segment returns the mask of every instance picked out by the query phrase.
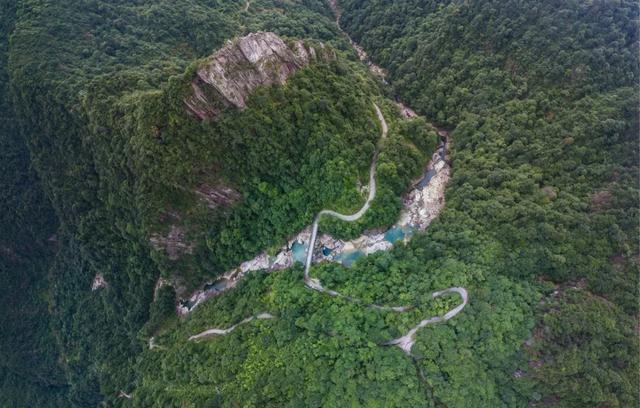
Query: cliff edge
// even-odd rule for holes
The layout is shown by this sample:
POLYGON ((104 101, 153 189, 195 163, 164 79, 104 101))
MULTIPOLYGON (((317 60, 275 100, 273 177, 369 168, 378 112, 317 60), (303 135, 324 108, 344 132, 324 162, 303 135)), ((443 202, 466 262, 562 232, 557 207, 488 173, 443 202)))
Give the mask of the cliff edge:
POLYGON ((202 120, 212 120, 226 107, 242 108, 246 106, 246 99, 251 92, 259 86, 285 82, 288 77, 298 70, 317 60, 326 61, 335 59, 335 53, 319 42, 313 45, 301 40, 287 43, 273 32, 257 32, 230 42, 205 60, 199 68, 191 83, 192 91, 184 100, 188 111, 202 120))

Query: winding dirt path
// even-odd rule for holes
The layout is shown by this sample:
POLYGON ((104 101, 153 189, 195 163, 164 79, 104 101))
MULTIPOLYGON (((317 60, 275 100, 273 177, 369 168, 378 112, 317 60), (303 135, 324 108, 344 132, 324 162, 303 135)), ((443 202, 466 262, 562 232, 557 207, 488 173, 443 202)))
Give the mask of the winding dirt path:
MULTIPOLYGON (((370 168, 369 177, 369 194, 363 206, 356 213, 348 215, 325 209, 320 211, 314 219, 306 260, 304 272, 304 283, 309 288, 332 296, 341 297, 357 303, 362 302, 358 299, 343 295, 336 291, 324 288, 318 278, 312 278, 309 273, 313 259, 314 250, 320 218, 324 215, 331 216, 347 222, 352 222, 357 220, 365 214, 376 194, 376 186, 375 171, 381 142, 386 138, 388 131, 388 126, 384 117, 378 106, 374 103, 375 110, 381 126, 381 135, 374 154, 370 168)), ((449 311, 443 316, 437 316, 425 319, 403 336, 384 343, 382 345, 394 345, 400 347, 406 354, 411 355, 411 350, 414 344, 417 331, 428 325, 451 319, 464 309, 468 302, 468 294, 465 288, 459 287, 454 287, 431 293, 433 299, 449 293, 458 293, 462 299, 462 303, 449 311)), ((397 312, 405 312, 414 306, 391 306, 372 304, 368 307, 397 312)))
MULTIPOLYGON (((318 213, 313 221, 311 235, 305 265, 304 276, 305 284, 310 287, 315 288, 318 290, 323 290, 322 286, 317 287, 313 287, 314 283, 313 279, 309 277, 309 272, 312 261, 313 254, 313 250, 317 236, 318 226, 321 216, 326 215, 334 217, 347 222, 352 222, 357 220, 363 216, 369 208, 372 201, 376 195, 376 188, 375 169, 379 152, 380 142, 386 138, 388 131, 388 126, 378 106, 374 103, 376 113, 381 125, 381 136, 376 148, 369 172, 369 193, 367 199, 362 207, 356 213, 349 215, 341 214, 331 210, 323 210, 318 213)), ((315 280, 319 284, 319 281, 315 280)))
MULTIPOLYGON (((321 210, 314 219, 312 226, 310 240, 304 270, 304 282, 307 287, 330 296, 340 297, 356 303, 364 303, 359 299, 343 295, 336 291, 323 287, 319 279, 310 276, 310 269, 313 261, 314 247, 316 242, 319 222, 322 216, 331 216, 347 222, 353 222, 361 218, 369 208, 376 195, 376 183, 375 172, 381 143, 387 137, 388 125, 378 105, 373 103, 381 128, 381 134, 374 153, 369 171, 369 194, 363 206, 356 212, 352 214, 343 214, 327 209, 321 210)), ((468 294, 465 288, 459 287, 454 287, 431 293, 432 299, 451 293, 457 293, 462 299, 462 303, 441 316, 430 317, 423 320, 401 337, 381 343, 385 346, 398 346, 408 355, 412 355, 411 350, 416 340, 416 334, 418 330, 432 324, 449 320, 462 311, 468 302, 468 294)), ((271 314, 264 312, 257 315, 249 317, 226 329, 218 328, 212 328, 192 336, 187 339, 191 341, 206 337, 229 334, 239 326, 255 319, 270 319, 275 317, 271 314)), ((415 305, 394 306, 370 304, 365 307, 400 313, 413 309, 415 305)))
POLYGON ((454 287, 439 291, 437 291, 432 293, 432 299, 448 293, 458 293, 461 297, 463 301, 460 305, 451 310, 441 317, 437 316, 422 320, 418 325, 413 328, 403 336, 384 343, 384 345, 394 345, 400 347, 406 354, 411 355, 411 350, 415 342, 416 334, 418 330, 430 324, 448 320, 455 316, 465 307, 468 302, 468 294, 465 288, 459 287, 454 287))
MULTIPOLYGON (((376 195, 376 184, 375 171, 381 142, 387 137, 388 125, 378 105, 373 103, 381 128, 381 134, 374 153, 369 171, 369 192, 366 201, 358 211, 352 214, 342 214, 332 210, 324 209, 317 214, 313 221, 304 270, 304 282, 307 287, 330 296, 340 297, 359 304, 363 303, 360 299, 354 298, 324 287, 319 279, 310 276, 310 269, 313 261, 314 247, 316 242, 319 222, 322 216, 331 216, 346 222, 354 222, 361 218, 369 208, 376 195)), ((458 294, 463 302, 442 316, 436 316, 424 319, 402 336, 381 344, 385 346, 399 346, 407 355, 412 356, 411 351, 416 339, 417 331, 429 325, 449 320, 462 311, 468 302, 468 291, 462 287, 453 287, 431 293, 433 299, 452 293, 458 294)), ((355 50, 360 60, 367 64, 372 73, 378 76, 386 83, 386 72, 370 60, 367 54, 340 26, 340 14, 336 0, 329 0, 330 5, 336 17, 336 24, 355 50)), ((262 313, 256 316, 252 316, 226 329, 212 328, 190 337, 189 340, 218 335, 225 335, 231 332, 240 325, 250 322, 255 318, 262 319, 269 319, 274 317, 268 313, 262 313)), ((400 313, 413 309, 415 305, 395 306, 368 304, 367 307, 400 313)), ((417 116, 412 110, 400 102, 397 102, 399 107, 405 117, 409 118, 417 116)), ((448 132, 436 127, 440 136, 446 136, 448 132)), ((244 11, 248 10, 251 0, 246 0, 244 11)))
POLYGON ((248 323, 255 319, 261 320, 272 319, 275 317, 268 312, 264 312, 254 316, 250 316, 235 324, 226 329, 214 328, 209 329, 204 331, 200 333, 189 337, 188 341, 191 341, 206 337, 229 334, 239 326, 248 323))

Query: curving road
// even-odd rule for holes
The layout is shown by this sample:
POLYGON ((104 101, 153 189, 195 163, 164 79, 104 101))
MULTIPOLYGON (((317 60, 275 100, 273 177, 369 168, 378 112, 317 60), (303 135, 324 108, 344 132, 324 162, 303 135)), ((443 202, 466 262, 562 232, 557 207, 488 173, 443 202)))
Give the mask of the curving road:
MULTIPOLYGON (((369 174, 369 194, 362 208, 355 213, 349 215, 341 214, 331 210, 321 210, 314 219, 304 270, 304 282, 306 286, 314 290, 333 296, 342 297, 361 304, 359 299, 353 298, 323 287, 319 279, 310 277, 309 273, 313 258, 314 249, 320 218, 324 215, 331 216, 347 222, 352 222, 361 218, 368 209, 376 194, 376 186, 375 171, 381 142, 378 142, 372 161, 369 174)), ((448 320, 458 314, 468 304, 468 294, 465 288, 455 287, 431 293, 433 299, 449 293, 458 293, 462 299, 462 303, 448 312, 443 317, 437 316, 422 320, 418 325, 413 328, 404 336, 383 343, 383 345, 395 345, 399 347, 409 355, 415 341, 416 332, 427 325, 448 320)), ((380 141, 386 138, 388 131, 388 126, 384 117, 378 106, 374 103, 375 110, 381 126, 381 132, 380 141)), ((367 306, 378 309, 399 312, 405 312, 414 306, 388 306, 372 304, 367 306)))
POLYGON ((432 293, 432 299, 448 293, 458 293, 461 297, 463 301, 460 305, 451 310, 441 317, 437 316, 422 320, 418 325, 413 328, 405 335, 387 342, 383 343, 383 345, 394 345, 400 347, 406 354, 411 355, 411 350, 415 342, 416 333, 419 329, 431 324, 448 320, 456 315, 465 307, 468 302, 468 294, 465 288, 459 287, 454 287, 439 291, 437 291, 432 293))
MULTIPOLYGON (((309 272, 312 261, 313 254, 313 250, 317 236, 318 227, 319 221, 322 215, 332 216, 341 220, 349 222, 355 221, 362 217, 369 208, 372 201, 375 197, 376 193, 375 166, 376 167, 380 144, 379 142, 375 150, 369 172, 369 193, 367 199, 361 209, 355 213, 350 215, 341 214, 331 210, 321 210, 316 216, 313 222, 310 240, 305 265, 304 276, 305 284, 317 290, 325 290, 320 286, 319 288, 311 285, 317 285, 313 282, 320 282, 309 277, 309 272)), ((384 117, 378 106, 374 103, 376 113, 381 125, 381 135, 380 140, 386 139, 388 131, 388 126, 384 117)))
MULTIPOLYGON (((319 279, 311 277, 309 273, 311 267, 320 218, 325 215, 334 217, 347 222, 352 222, 358 220, 365 214, 376 195, 376 185, 375 172, 381 141, 387 137, 388 125, 379 107, 374 103, 375 111, 381 126, 381 136, 375 150, 369 172, 369 191, 367 199, 361 208, 355 214, 343 214, 327 209, 322 210, 314 217, 304 270, 304 283, 309 288, 328 295, 343 298, 356 303, 363 303, 360 299, 343 295, 336 291, 324 288, 319 279)), ((462 303, 441 316, 430 317, 421 321, 405 335, 381 344, 387 346, 399 346, 407 355, 411 355, 411 350, 415 342, 417 331, 427 325, 449 320, 462 311, 468 302, 468 294, 465 288, 459 287, 453 287, 444 290, 433 292, 430 297, 436 298, 449 293, 457 293, 462 299, 462 303)), ((196 335, 191 336, 188 340, 194 340, 205 337, 230 334, 237 326, 250 322, 255 318, 260 319, 272 319, 272 315, 268 313, 263 313, 247 318, 226 329, 214 328, 206 330, 196 335)), ((414 305, 402 306, 391 306, 372 304, 366 306, 377 309, 396 312, 400 313, 412 309, 414 305)))
POLYGON ((196 335, 190 336, 188 340, 191 341, 196 340, 200 338, 219 335, 225 335, 230 333, 234 330, 239 326, 243 324, 247 323, 255 319, 262 320, 268 319, 272 319, 275 317, 268 312, 264 312, 257 315, 248 317, 226 329, 213 328, 204 331, 196 335))

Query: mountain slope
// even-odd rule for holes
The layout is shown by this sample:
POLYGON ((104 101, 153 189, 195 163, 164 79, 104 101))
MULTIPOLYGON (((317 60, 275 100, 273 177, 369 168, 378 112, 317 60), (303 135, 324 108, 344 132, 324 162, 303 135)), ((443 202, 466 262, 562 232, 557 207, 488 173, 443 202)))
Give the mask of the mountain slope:
MULTIPOLYGON (((207 63, 203 58, 239 30, 240 26, 273 28, 285 33, 310 34, 342 44, 328 20, 306 5, 254 4, 254 13, 246 15, 231 2, 204 4, 193 2, 176 7, 173 3, 90 2, 86 5, 19 1, 9 49, 9 74, 15 102, 15 117, 45 191, 60 221, 56 261, 41 265, 43 275, 51 267, 50 307, 68 386, 67 398, 76 406, 91 406, 104 399, 112 400, 137 379, 132 364, 156 324, 145 325, 153 311, 153 287, 160 276, 173 281, 179 296, 258 252, 279 245, 307 222, 315 211, 330 202, 345 211, 360 204, 361 194, 356 188, 356 179, 365 177, 376 134, 369 129, 377 127, 369 99, 381 92, 364 68, 335 53, 330 45, 311 40, 308 51, 315 49, 317 63, 297 72, 273 87, 261 80, 240 107, 224 105, 215 121, 202 121, 190 114, 186 103, 197 69, 207 63), (310 24, 288 24, 295 20, 310 24)), ((414 168, 402 177, 415 176, 421 151, 402 148, 414 168)), ((399 198, 379 203, 380 214, 399 210, 399 198)), ((378 225, 386 220, 369 220, 358 228, 378 225)), ((298 53, 300 43, 290 42, 298 58, 310 58, 298 53)))
POLYGON ((631 2, 532 1, 304 0, 68 1, 14 0, 3 5, 0 69, 0 165, 2 317, 0 399, 7 406, 425 406, 430 407, 637 406, 638 360, 638 186, 638 8, 631 2), (310 274, 341 297, 305 288, 299 264, 274 273, 249 272, 235 287, 203 303, 185 317, 176 316, 176 303, 258 254, 273 255, 325 208, 347 215, 356 212, 366 200, 371 158, 378 149, 376 199, 358 222, 323 219, 320 230, 355 242, 363 231, 386 239, 385 229, 396 222, 412 182, 430 183, 427 165, 439 140, 430 120, 451 131, 441 159, 452 173, 444 198, 441 193, 426 232, 415 232, 388 251, 363 256, 348 267, 328 262, 313 265, 310 274), (447 287, 465 287, 469 302, 455 318, 418 330, 410 356, 386 343, 405 334, 426 316, 442 316, 458 304, 458 297, 430 295, 447 287), (382 82, 358 60, 341 28, 360 44, 388 77, 382 82), (425 117, 404 118, 393 99, 401 99, 425 117), (374 102, 389 125, 388 137, 382 142, 374 102), (201 331, 231 328, 227 335, 191 340, 201 331), (365 305, 410 305, 402 312, 365 305))
MULTIPOLYGON (((631 330, 637 317, 638 257, 638 146, 637 93, 638 67, 637 6, 631 2, 455 2, 398 1, 389 6, 383 1, 368 2, 349 0, 340 2, 342 26, 369 51, 375 61, 387 68, 396 91, 419 111, 444 124, 456 124, 452 147, 455 170, 445 214, 500 248, 493 256, 494 272, 520 280, 539 280, 550 294, 536 312, 539 326, 523 351, 530 355, 530 368, 522 368, 524 377, 534 380, 535 392, 529 398, 563 406, 629 406, 637 404, 637 335, 631 330), (598 331, 606 321, 612 328, 610 334, 598 331), (595 371, 590 361, 598 361, 595 371), (578 324, 576 314, 585 320, 578 324), (610 351, 620 348, 622 355, 610 351)), ((446 401, 453 405, 463 404, 464 399, 449 394, 446 401)), ((459 227, 444 226, 444 234, 459 227)), ((460 244, 446 240, 451 247, 460 244)))

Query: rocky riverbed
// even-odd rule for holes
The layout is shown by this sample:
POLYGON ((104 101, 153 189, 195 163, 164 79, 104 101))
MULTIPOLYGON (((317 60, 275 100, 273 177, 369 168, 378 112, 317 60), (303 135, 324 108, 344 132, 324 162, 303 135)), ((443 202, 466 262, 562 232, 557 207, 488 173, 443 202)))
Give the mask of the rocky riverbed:
MULTIPOLYGON (((310 289, 335 297, 340 297, 359 304, 363 304, 361 299, 355 298, 324 287, 319 278, 310 277, 310 266, 315 262, 328 260, 340 262, 347 267, 355 258, 351 255, 363 256, 369 253, 390 248, 394 242, 404 239, 414 231, 424 229, 442 208, 444 201, 437 195, 444 192, 444 185, 437 184, 437 180, 446 180, 448 176, 448 166, 446 159, 447 139, 444 133, 443 143, 432 157, 424 175, 413 184, 413 189, 405 203, 408 203, 400 219, 399 223, 384 233, 365 234, 355 240, 345 242, 334 239, 327 235, 319 238, 317 234, 321 216, 333 217, 346 222, 355 222, 365 214, 376 195, 376 169, 379 150, 376 148, 370 168, 368 191, 368 198, 357 212, 350 214, 342 214, 329 209, 322 209, 316 216, 310 229, 298 235, 296 241, 283 248, 272 263, 270 258, 263 253, 249 263, 262 269, 270 269, 279 258, 289 262, 304 262, 304 284, 310 289), (433 183, 435 189, 422 191, 433 183), (318 240, 322 245, 320 251, 316 249, 318 240), (429 211, 424 211, 423 205, 430 205, 429 211)), ((444 290, 433 292, 432 299, 450 293, 457 293, 462 297, 462 303, 442 316, 434 316, 422 320, 404 335, 384 343, 383 345, 400 347, 406 354, 412 356, 411 351, 416 339, 417 331, 429 325, 451 319, 464 309, 468 301, 467 289, 460 287, 453 287, 444 290)), ((229 334, 239 325, 251 322, 254 318, 269 319, 275 317, 268 313, 263 313, 249 317, 226 329, 215 327, 188 338, 190 341, 205 337, 229 334)), ((415 305, 391 306, 387 305, 369 304, 368 307, 401 313, 415 307, 415 305)), ((377 115, 381 125, 381 141, 387 137, 388 128, 385 119, 378 106, 374 103, 377 115)), ((226 282, 222 287, 218 284, 208 285, 204 288, 204 294, 212 288, 227 288, 226 282)), ((184 305, 191 309, 196 306, 197 302, 192 305, 184 305)))
MULTIPOLYGON (((386 231, 366 233, 353 240, 347 241, 336 239, 326 234, 319 235, 313 259, 314 263, 330 261, 339 262, 348 267, 358 258, 376 252, 390 249, 395 242, 407 242, 415 231, 424 231, 439 214, 445 203, 444 196, 445 188, 450 176, 450 167, 447 161, 448 135, 441 133, 444 141, 433 155, 422 176, 414 182, 412 188, 403 198, 403 207, 398 222, 386 231)), ((179 314, 184 315, 209 298, 235 286, 244 275, 252 271, 262 270, 273 271, 287 268, 298 262, 304 263, 312 227, 307 227, 287 242, 274 257, 264 252, 252 259, 244 262, 234 269, 227 272, 218 280, 207 284, 179 303, 177 310, 179 314)))
MULTIPOLYGON (((412 184, 412 188, 403 198, 404 207, 396 224, 386 231, 366 233, 354 240, 346 241, 336 239, 326 234, 318 235, 317 240, 321 244, 314 247, 313 263, 329 261, 338 262, 348 267, 358 258, 375 252, 390 249, 396 241, 406 242, 415 231, 423 231, 439 214, 445 203, 444 194, 446 185, 450 177, 450 167, 447 160, 448 144, 448 134, 445 130, 435 127, 443 141, 432 157, 421 177, 412 184)), ((275 271, 290 267, 295 262, 304 263, 307 256, 308 245, 311 235, 311 225, 287 242, 274 257, 264 252, 252 259, 244 262, 236 268, 227 272, 217 281, 208 283, 178 304, 177 310, 180 315, 187 314, 205 300, 235 286, 246 273, 259 270, 275 271)), ((372 73, 386 83, 386 71, 371 61, 364 49, 351 39, 349 35, 343 31, 361 61, 367 65, 372 73)), ((416 112, 398 100, 396 104, 402 116, 406 119, 417 118, 416 112)), ((329 3, 336 17, 336 24, 340 30, 340 12, 335 1, 330 0, 329 3)))

